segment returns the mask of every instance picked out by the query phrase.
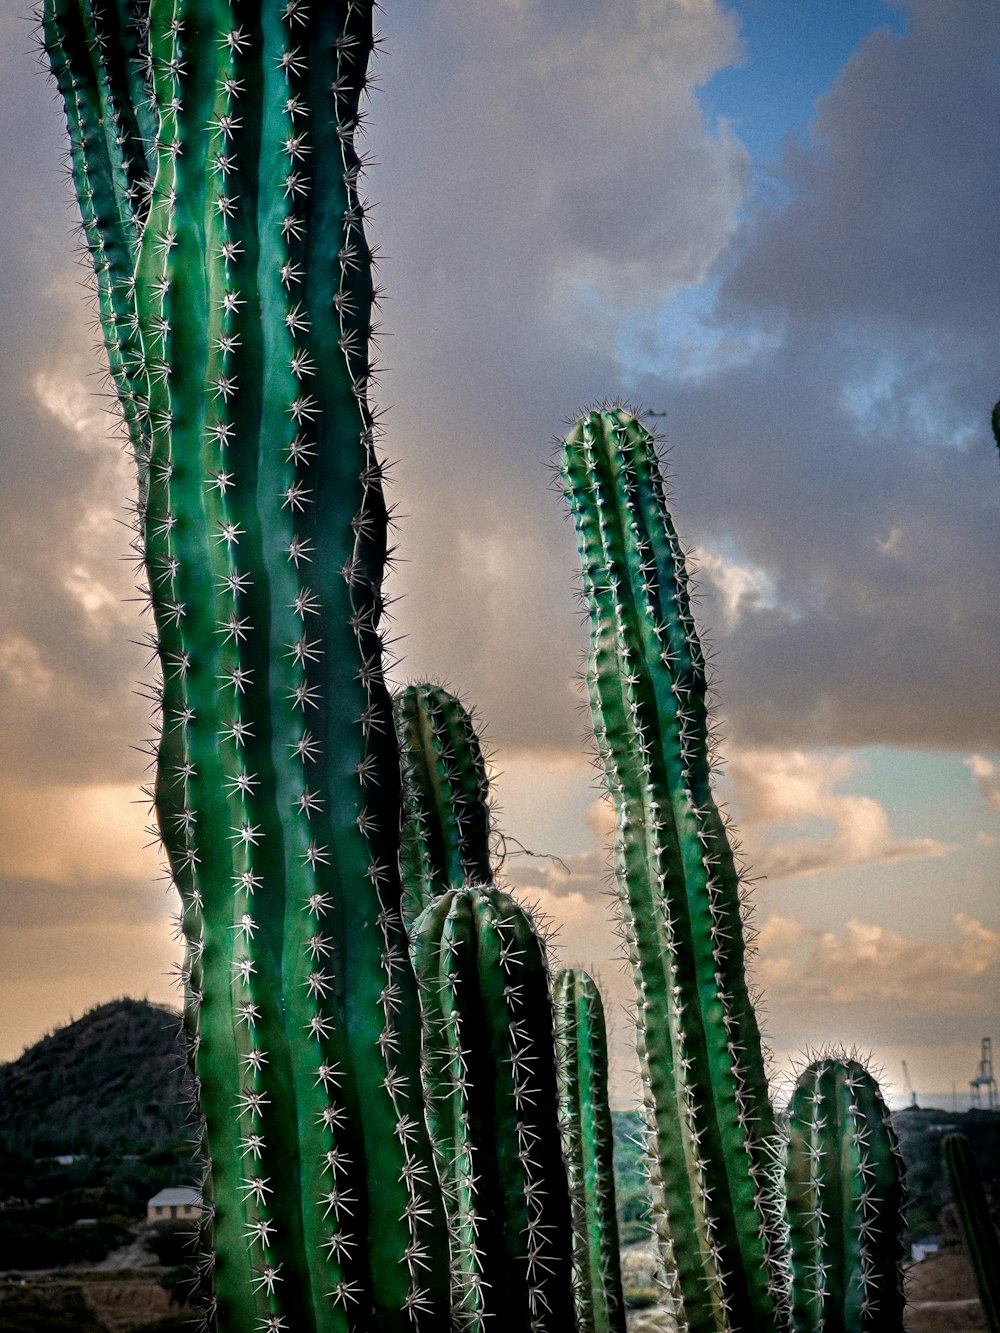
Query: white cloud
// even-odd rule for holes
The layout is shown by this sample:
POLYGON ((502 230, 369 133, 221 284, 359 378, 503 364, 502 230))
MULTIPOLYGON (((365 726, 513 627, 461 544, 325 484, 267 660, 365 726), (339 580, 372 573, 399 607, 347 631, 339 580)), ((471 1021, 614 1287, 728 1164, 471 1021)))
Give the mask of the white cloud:
POLYGON ((98 397, 92 378, 92 359, 74 361, 68 366, 62 365, 58 374, 43 369, 34 375, 32 387, 38 402, 52 417, 69 431, 76 446, 87 452, 105 450, 114 428, 114 420, 106 409, 107 402, 98 397), (87 382, 88 373, 91 377, 91 384, 87 382))
POLYGON ((741 824, 747 836, 747 849, 755 870, 773 880, 793 878, 860 865, 946 855, 953 846, 931 838, 900 838, 893 833, 886 808, 872 796, 835 790, 853 773, 854 763, 850 755, 825 756, 798 751, 760 750, 741 750, 726 768, 737 792, 741 824), (811 823, 817 820, 832 831, 791 838, 769 835, 768 826, 811 823))
POLYGON ((120 606, 120 599, 86 568, 81 565, 75 565, 63 575, 62 583, 67 592, 80 604, 89 617, 96 620, 103 619, 103 613, 113 610, 117 611, 120 606))
POLYGON ((980 754, 973 754, 964 761, 972 775, 977 792, 990 809, 1000 810, 1000 767, 980 754))
POLYGON ((986 979, 1000 968, 1000 933, 963 911, 953 915, 951 935, 929 942, 883 925, 852 917, 841 930, 809 926, 790 915, 773 911, 760 925, 755 974, 768 999, 777 1005, 793 1002, 811 1010, 814 1005, 909 1006, 915 1011, 960 1013, 972 1006, 974 993, 982 990, 986 979))
POLYGON ((690 552, 690 564, 699 584, 709 584, 718 592, 727 628, 732 628, 748 611, 762 607, 775 605, 775 587, 773 577, 766 569, 750 562, 729 558, 716 549, 696 544, 690 552))
POLYGON ((37 645, 28 638, 18 635, 10 635, 0 642, 0 676, 4 676, 13 688, 21 694, 37 698, 48 695, 54 678, 54 673, 45 663, 37 645))

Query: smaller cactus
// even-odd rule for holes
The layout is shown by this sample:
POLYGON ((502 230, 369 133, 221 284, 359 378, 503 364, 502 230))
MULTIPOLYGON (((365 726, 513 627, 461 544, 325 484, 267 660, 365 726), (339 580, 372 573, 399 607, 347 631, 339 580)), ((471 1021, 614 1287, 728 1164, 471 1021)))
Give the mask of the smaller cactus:
POLYGON ((456 697, 440 686, 422 683, 409 685, 393 702, 403 773, 404 826, 401 856, 405 916, 413 921, 435 896, 468 883, 489 883, 492 878, 490 847, 490 820, 486 766, 471 716, 456 697))
POLYGON ((613 1128, 608 1096, 607 1043, 603 1005, 598 987, 584 970, 569 967, 558 973, 554 990, 556 1044, 559 1072, 563 1145, 570 1185, 573 1220, 573 1264, 579 1333, 625 1333, 625 1309, 621 1278, 613 1164, 613 1128))
POLYGON ((1000 1247, 983 1188, 968 1142, 962 1133, 954 1133, 946 1136, 943 1142, 944 1163, 957 1212, 963 1238, 975 1276, 981 1303, 990 1333, 1000 1333, 1000 1247))
POLYGON ((543 942, 529 915, 506 892, 489 886, 450 891, 434 899, 411 928, 411 951, 418 978, 424 1023, 424 1076, 428 1118, 451 1231, 453 1310, 456 1325, 480 1330, 493 1325, 507 1333, 564 1333, 574 1327, 569 1191, 560 1143, 549 978, 543 942))
POLYGON ((790 1102, 785 1174, 788 1245, 792 1292, 792 1328, 795 1333, 871 1333, 902 1328, 904 1302, 900 1265, 904 1199, 902 1161, 886 1107, 873 1076, 855 1059, 824 1058, 814 1061, 799 1076, 790 1102))

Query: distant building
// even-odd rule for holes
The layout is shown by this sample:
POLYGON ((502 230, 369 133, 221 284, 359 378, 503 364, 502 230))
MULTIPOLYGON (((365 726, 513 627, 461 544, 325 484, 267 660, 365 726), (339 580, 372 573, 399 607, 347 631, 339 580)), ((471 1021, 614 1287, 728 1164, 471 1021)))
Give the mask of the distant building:
POLYGON ((940 1248, 940 1236, 933 1235, 911 1243, 911 1257, 913 1262, 920 1262, 929 1255, 938 1252, 940 1248))
POLYGON ((195 1220, 200 1217, 202 1209, 202 1196, 197 1189, 189 1187, 165 1188, 149 1199, 147 1206, 147 1220, 152 1221, 187 1220, 195 1220))

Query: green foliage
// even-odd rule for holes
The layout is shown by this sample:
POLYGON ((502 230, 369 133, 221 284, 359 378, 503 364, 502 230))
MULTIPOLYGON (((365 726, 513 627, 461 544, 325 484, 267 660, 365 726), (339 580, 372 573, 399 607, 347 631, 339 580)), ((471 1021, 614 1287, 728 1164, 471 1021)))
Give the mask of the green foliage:
POLYGON ((29 1270, 45 1269, 72 1264, 91 1264, 102 1260, 108 1253, 124 1244, 130 1236, 129 1230, 119 1222, 99 1220, 91 1224, 76 1224, 60 1217, 57 1210, 46 1208, 14 1208, 0 1211, 0 1250, 5 1268, 29 1270))
POLYGON ((121 999, 97 1007, 36 1043, 17 1060, 0 1067, 0 1135, 6 1154, 24 1154, 30 1157, 99 1152, 135 1154, 150 1144, 161 1145, 185 1137, 193 1094, 184 1074, 184 1056, 177 1013, 144 1001, 121 999))

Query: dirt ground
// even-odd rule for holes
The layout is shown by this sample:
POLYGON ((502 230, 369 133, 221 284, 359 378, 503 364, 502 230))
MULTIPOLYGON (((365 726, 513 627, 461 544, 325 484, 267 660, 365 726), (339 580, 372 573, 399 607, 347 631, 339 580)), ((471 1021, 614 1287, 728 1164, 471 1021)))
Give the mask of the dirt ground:
POLYGON ((971 1267, 962 1250, 948 1249, 932 1255, 908 1268, 906 1279, 908 1333, 987 1333, 987 1327, 977 1295, 971 1267))
MULTIPOLYGON (((905 1326, 908 1333, 988 1333, 969 1264, 961 1250, 949 1249, 930 1256, 919 1263, 910 1265, 906 1274, 907 1309, 905 1326)), ((628 1333, 674 1333, 676 1326, 664 1309, 655 1307, 628 1312, 628 1333)), ((655 1262, 653 1253, 644 1247, 630 1247, 631 1253, 626 1250, 626 1271, 631 1267, 629 1286, 638 1286, 640 1273, 648 1284, 655 1262)))

